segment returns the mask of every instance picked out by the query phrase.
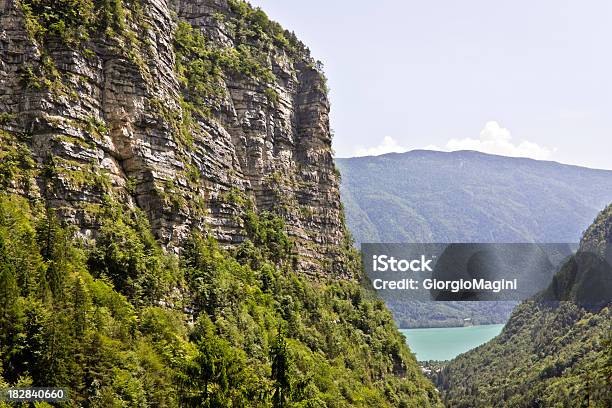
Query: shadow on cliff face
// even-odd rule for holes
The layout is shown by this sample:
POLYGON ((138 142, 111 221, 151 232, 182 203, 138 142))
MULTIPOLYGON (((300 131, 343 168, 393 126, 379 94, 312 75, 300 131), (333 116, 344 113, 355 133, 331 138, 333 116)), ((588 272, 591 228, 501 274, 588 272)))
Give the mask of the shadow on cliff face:
POLYGON ((612 267, 608 260, 594 253, 586 252, 580 252, 569 259, 554 277, 550 285, 535 299, 545 302, 573 301, 587 309, 597 311, 612 301, 612 267))
MULTIPOLYGON (((528 286, 518 290, 526 292, 542 288, 541 292, 535 295, 534 299, 546 303, 553 303, 561 301, 572 301, 588 309, 598 310, 612 301, 612 267, 607 256, 590 252, 581 251, 568 257, 571 252, 570 248, 557 247, 561 251, 552 255, 549 247, 528 244, 522 245, 505 245, 483 246, 479 244, 462 245, 449 245, 437 262, 433 277, 439 280, 462 280, 483 279, 493 281, 503 279, 516 279, 528 286), (563 256, 565 260, 560 265, 555 261, 555 257, 563 256)), ((439 301, 467 301, 490 300, 491 293, 471 290, 463 290, 456 292, 445 290, 432 290, 432 298, 439 301)), ((604 254, 612 253, 609 249, 604 254)))
MULTIPOLYGON (((539 289, 546 288, 558 267, 559 260, 571 255, 571 249, 569 245, 500 244, 451 244, 444 251, 438 259, 432 278, 441 281, 455 281, 460 280, 469 281, 482 279, 489 281, 512 280, 516 279, 519 284, 517 289, 509 300, 525 299, 532 295, 539 289)), ((433 300, 440 301, 468 301, 499 300, 502 295, 480 290, 463 290, 457 291, 432 289, 431 294, 433 300)))

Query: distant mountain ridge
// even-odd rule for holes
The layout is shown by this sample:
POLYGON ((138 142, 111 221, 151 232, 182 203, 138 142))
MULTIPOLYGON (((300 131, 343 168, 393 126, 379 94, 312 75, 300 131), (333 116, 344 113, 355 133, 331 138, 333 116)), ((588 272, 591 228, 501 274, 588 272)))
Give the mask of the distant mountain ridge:
MULTIPOLYGON (((612 171, 592 169, 559 163, 493 155, 473 151, 443 152, 419 150, 405 153, 393 153, 384 155, 335 160, 342 177, 341 192, 348 225, 357 244, 364 242, 557 242, 578 243, 582 234, 602 208, 612 201, 612 171)), ((399 326, 405 328, 462 326, 465 318, 476 324, 504 323, 510 315, 515 302, 449 302, 423 303, 395 301, 387 303, 399 326)))
POLYGON ((356 242, 578 242, 582 233, 601 209, 612 200, 612 171, 586 168, 554 162, 492 155, 473 151, 445 152, 417 150, 404 153, 394 153, 378 156, 335 159, 342 176, 341 192, 349 227, 356 242))

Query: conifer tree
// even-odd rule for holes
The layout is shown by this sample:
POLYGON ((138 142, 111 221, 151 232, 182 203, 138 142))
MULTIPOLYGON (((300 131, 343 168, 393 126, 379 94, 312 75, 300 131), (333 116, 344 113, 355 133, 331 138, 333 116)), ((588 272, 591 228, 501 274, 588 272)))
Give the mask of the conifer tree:
POLYGON ((279 408, 287 407, 290 400, 291 390, 291 386, 290 369, 291 361, 287 343, 284 336, 281 326, 279 326, 276 338, 275 338, 270 351, 270 356, 272 364, 272 378, 274 381, 274 390, 273 401, 274 407, 279 408))

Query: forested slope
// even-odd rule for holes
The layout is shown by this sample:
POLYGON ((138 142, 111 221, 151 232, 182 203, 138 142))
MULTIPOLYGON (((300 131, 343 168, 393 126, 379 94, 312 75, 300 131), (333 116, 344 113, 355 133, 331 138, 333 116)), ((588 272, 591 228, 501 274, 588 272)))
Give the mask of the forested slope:
MULTIPOLYGON (((595 305, 585 302, 586 298, 563 297, 561 302, 546 300, 547 291, 518 306, 500 335, 491 341, 454 359, 438 376, 436 380, 448 407, 510 406, 517 407, 608 407, 612 405, 612 313, 608 297, 607 305, 595 305)), ((611 260, 610 245, 612 241, 612 206, 608 206, 597 218, 584 235, 578 256, 588 251, 597 254, 600 260, 611 260)), ((581 284, 581 281, 562 280, 556 283, 558 290, 563 281, 569 286, 581 284)), ((557 293, 574 293, 571 286, 557 293)), ((602 275, 592 274, 591 279, 602 279, 602 275)), ((575 261, 571 258, 560 272, 575 261)))
POLYGON ((221 249, 213 238, 196 233, 190 238, 181 257, 166 254, 152 236, 146 219, 140 211, 128 212, 109 202, 101 219, 101 234, 95 245, 72 239, 73 229, 60 226, 54 214, 41 207, 30 208, 26 199, 0 194, 0 384, 6 386, 55 386, 69 389, 71 405, 99 407, 120 406, 263 406, 436 406, 437 394, 432 384, 423 378, 383 303, 353 281, 311 280, 294 271, 292 244, 285 233, 282 221, 268 214, 258 216, 250 211, 245 221, 250 239, 232 250, 221 249))
MULTIPOLYGON (((602 207, 612 201, 612 171, 591 169, 523 158, 497 156, 471 151, 450 152, 412 151, 378 156, 335 159, 342 175, 341 191, 349 228, 357 242, 520 242, 577 243, 581 235, 602 207)), ((423 304, 397 301, 388 303, 398 324, 405 328, 461 326, 467 317, 475 324, 505 323, 515 303, 481 303, 456 302, 423 304)))
POLYGON ((612 201, 612 172, 531 159, 499 156, 472 151, 444 152, 416 150, 404 153, 393 153, 379 156, 342 158, 336 160, 342 176, 341 193, 346 207, 348 224, 357 242, 578 242, 581 235, 601 209, 612 201))

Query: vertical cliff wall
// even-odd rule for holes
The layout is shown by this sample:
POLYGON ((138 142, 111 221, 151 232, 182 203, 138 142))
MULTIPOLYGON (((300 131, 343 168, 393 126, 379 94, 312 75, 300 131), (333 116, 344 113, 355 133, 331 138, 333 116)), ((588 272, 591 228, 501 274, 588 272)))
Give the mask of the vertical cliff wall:
POLYGON ((345 232, 332 153, 325 79, 304 45, 261 12, 241 0, 0 0, 0 294, 0 388, 14 384, 59 385, 70 390, 70 404, 81 406, 358 406, 363 407, 440 406, 433 384, 425 379, 383 303, 357 281, 356 257, 345 232), (248 238, 261 248, 238 244, 248 238), (55 222, 55 213, 69 226, 64 228, 55 222), (205 230, 217 240, 190 231, 205 230), (71 239, 73 225, 79 237, 71 239))
POLYGON ((145 211, 159 240, 170 249, 176 249, 192 229, 207 229, 224 244, 239 243, 244 235, 241 215, 251 206, 257 211, 274 211, 283 217, 296 243, 300 269, 311 274, 350 275, 343 266, 341 252, 346 239, 332 154, 325 78, 304 45, 262 13, 237 0, 155 0, 80 2, 25 0, 0 0, 0 124, 4 162, 3 188, 20 193, 57 210, 63 219, 78 226, 82 235, 96 237, 96 217, 107 197, 145 211))

